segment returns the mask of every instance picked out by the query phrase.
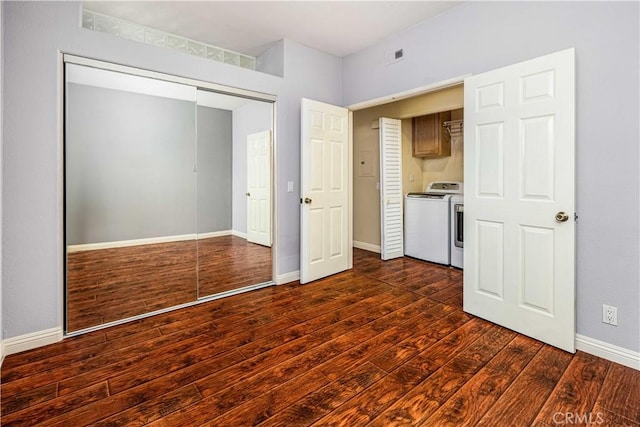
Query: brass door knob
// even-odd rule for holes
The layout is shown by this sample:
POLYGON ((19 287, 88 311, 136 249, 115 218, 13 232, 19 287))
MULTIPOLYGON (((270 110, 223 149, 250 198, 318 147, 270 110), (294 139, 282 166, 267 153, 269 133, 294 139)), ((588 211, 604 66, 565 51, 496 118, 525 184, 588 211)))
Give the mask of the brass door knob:
POLYGON ((560 211, 562 212, 558 212, 555 216, 555 221, 560 223, 561 222, 565 222, 569 219, 569 215, 567 213, 560 211))
POLYGON ((306 204, 310 204, 312 203, 312 199, 311 199, 307 197, 307 198, 304 199, 304 203, 306 204))
POLYGON ((250 197, 250 193, 248 191, 246 194, 247 197, 250 197))

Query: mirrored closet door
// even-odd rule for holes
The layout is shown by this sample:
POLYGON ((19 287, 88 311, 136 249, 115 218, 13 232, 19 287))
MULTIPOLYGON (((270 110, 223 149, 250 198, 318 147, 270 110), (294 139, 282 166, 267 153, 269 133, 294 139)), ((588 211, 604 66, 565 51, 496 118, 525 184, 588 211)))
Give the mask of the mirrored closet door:
POLYGON ((272 103, 201 90, 197 86, 70 63, 65 63, 65 164, 66 316, 66 334, 74 333, 176 307, 272 284, 271 226, 272 194, 272 103), (254 240, 257 231, 261 240, 254 240))
POLYGON ((200 90, 197 94, 197 161, 198 295, 202 298, 268 282, 272 280, 271 229, 272 144, 271 140, 272 104, 265 102, 200 90))

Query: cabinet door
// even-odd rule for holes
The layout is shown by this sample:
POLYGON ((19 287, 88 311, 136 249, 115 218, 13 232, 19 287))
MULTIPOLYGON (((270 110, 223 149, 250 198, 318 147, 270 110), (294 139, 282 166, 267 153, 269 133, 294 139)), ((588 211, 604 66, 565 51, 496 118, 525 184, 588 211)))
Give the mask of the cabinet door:
POLYGON ((450 120, 450 112, 442 112, 413 118, 413 157, 441 157, 450 156, 450 140, 445 128, 443 126, 444 121, 450 120))

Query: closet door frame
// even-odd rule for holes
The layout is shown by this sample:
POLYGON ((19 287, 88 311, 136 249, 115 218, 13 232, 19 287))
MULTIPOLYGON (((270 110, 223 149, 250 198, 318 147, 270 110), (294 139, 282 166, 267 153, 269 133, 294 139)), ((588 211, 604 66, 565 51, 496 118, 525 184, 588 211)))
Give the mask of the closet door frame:
POLYGON ((277 136, 276 125, 277 99, 276 95, 227 86, 214 83, 127 66, 60 52, 59 57, 59 119, 60 126, 59 130, 60 146, 58 158, 59 170, 58 190, 59 216, 59 242, 61 242, 61 255, 58 264, 62 266, 59 282, 59 317, 62 321, 62 338, 75 336, 167 312, 192 306, 228 296, 274 285, 276 284, 277 248, 278 241, 277 228, 277 186, 275 181, 277 176, 277 136), (270 103, 271 107, 272 152, 271 159, 272 184, 271 195, 272 199, 271 214, 272 244, 271 248, 272 268, 271 281, 201 298, 197 298, 193 301, 138 315, 67 333, 67 303, 66 292, 67 288, 66 235, 66 220, 65 159, 64 151, 65 131, 65 95, 66 80, 64 71, 66 63, 86 66, 104 70, 119 72, 135 76, 143 77, 192 86, 196 88, 226 95, 233 96, 270 103))

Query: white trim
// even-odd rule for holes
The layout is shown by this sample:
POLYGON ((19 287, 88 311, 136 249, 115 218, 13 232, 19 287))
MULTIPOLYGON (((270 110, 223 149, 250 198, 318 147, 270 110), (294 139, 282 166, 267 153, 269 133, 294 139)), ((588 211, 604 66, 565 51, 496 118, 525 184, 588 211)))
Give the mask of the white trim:
POLYGON ((197 235, 195 234, 191 234, 168 236, 162 236, 158 237, 127 240, 108 242, 91 243, 87 244, 71 245, 67 246, 67 253, 73 253, 87 251, 127 247, 151 244, 164 243, 191 240, 195 240, 197 235))
POLYGON ((277 123, 277 109, 278 105, 277 100, 272 104, 271 114, 272 112, 272 133, 271 170, 271 225, 271 238, 272 274, 271 276, 273 281, 277 284, 276 279, 277 275, 278 247, 279 240, 278 233, 278 198, 277 163, 278 140, 277 123))
POLYGON ((232 235, 246 240, 247 238, 247 234, 236 230, 231 230, 230 233, 232 235))
POLYGON ((349 110, 354 111, 377 106, 410 98, 449 87, 463 84, 465 78, 471 76, 469 72, 468 74, 463 75, 416 88, 401 92, 361 102, 347 106, 349 110))
MULTIPOLYGON (((348 160, 347 164, 350 165, 347 169, 348 193, 348 231, 347 240, 353 242, 353 233, 354 201, 354 190, 353 167, 354 129, 353 124, 353 110, 348 110, 348 160)), ((348 245, 347 252, 348 250, 348 269, 353 269, 353 245, 348 245)))
POLYGON ((274 102, 277 98, 275 95, 207 82, 200 80, 188 78, 132 67, 97 60, 69 54, 64 54, 64 62, 77 64, 135 75, 194 86, 200 88, 212 90, 217 92, 270 102, 274 102))
POLYGON ((232 235, 246 239, 246 234, 232 230, 223 230, 221 231, 193 234, 166 236, 109 242, 104 242, 75 245, 69 245, 67 248, 67 253, 73 253, 87 251, 115 248, 119 248, 135 246, 153 244, 193 240, 200 240, 209 238, 227 236, 232 235))
POLYGON ((199 240, 210 238, 221 237, 225 236, 234 235, 234 232, 231 230, 223 230, 221 231, 209 232, 203 233, 199 233, 196 235, 196 239, 199 240))
POLYGON ((298 270, 296 271, 295 271, 276 276, 276 280, 275 281, 276 285, 280 285, 300 280, 300 271, 298 270))
POLYGON ((379 245, 375 245, 368 243, 357 241, 353 241, 352 244, 353 247, 356 248, 376 253, 381 253, 381 246, 379 245))
POLYGON ((2 345, 4 354, 7 355, 18 353, 24 351, 33 349, 47 345, 57 343, 63 339, 63 331, 61 327, 56 327, 19 336, 3 340, 2 345))
POLYGON ((577 334, 576 335, 576 349, 605 359, 640 371, 640 352, 637 352, 592 338, 577 334))
MULTIPOLYGON (((66 296, 66 277, 67 271, 66 254, 65 220, 66 222, 65 209, 66 200, 65 197, 65 137, 65 92, 66 84, 64 78, 64 56, 62 52, 58 50, 57 53, 58 58, 57 113, 58 118, 57 123, 57 140, 56 149, 57 153, 56 212, 57 216, 56 243, 57 249, 56 254, 58 302, 57 307, 57 323, 63 324, 65 318, 67 305, 66 296)), ((80 9, 82 4, 78 3, 78 19, 82 19, 80 9)))

